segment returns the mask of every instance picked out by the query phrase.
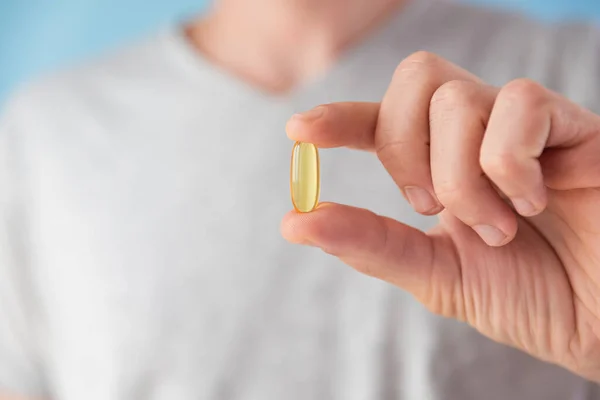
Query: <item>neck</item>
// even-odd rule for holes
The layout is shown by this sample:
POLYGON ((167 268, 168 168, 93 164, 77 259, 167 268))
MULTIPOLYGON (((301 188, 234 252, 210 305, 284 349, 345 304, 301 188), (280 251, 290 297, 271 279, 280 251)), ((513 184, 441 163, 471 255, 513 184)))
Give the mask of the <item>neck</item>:
POLYGON ((185 31, 193 45, 211 61, 241 79, 263 91, 280 94, 290 91, 295 87, 322 74, 336 62, 341 53, 361 38, 366 33, 383 22, 390 13, 404 1, 400 0, 316 0, 312 6, 306 5, 310 1, 298 2, 289 0, 279 1, 272 7, 260 7, 261 2, 243 0, 218 3, 205 18, 188 26, 185 31))

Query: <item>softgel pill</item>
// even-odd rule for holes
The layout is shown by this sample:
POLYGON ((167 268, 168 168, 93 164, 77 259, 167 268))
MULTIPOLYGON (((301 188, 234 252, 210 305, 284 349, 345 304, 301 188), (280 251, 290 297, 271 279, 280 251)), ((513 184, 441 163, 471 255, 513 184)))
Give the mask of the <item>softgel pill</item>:
POLYGON ((291 198, 295 210, 304 213, 313 211, 317 206, 319 201, 320 187, 320 174, 319 155, 317 147, 313 144, 301 142, 295 142, 292 152, 290 178, 291 198))

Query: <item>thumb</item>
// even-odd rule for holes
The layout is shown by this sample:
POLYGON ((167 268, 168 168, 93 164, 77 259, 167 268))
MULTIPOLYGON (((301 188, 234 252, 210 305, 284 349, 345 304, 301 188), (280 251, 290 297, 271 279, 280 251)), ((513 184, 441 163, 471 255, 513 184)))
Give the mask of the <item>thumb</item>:
POLYGON ((429 235, 416 229, 389 218, 377 215, 367 210, 331 203, 320 204, 314 212, 304 214, 293 212, 287 213, 282 222, 282 234, 289 242, 315 246, 336 257, 360 272, 373 277, 384 280, 409 292, 432 311, 450 317, 460 318, 463 308, 460 266, 451 241, 433 233, 429 235))

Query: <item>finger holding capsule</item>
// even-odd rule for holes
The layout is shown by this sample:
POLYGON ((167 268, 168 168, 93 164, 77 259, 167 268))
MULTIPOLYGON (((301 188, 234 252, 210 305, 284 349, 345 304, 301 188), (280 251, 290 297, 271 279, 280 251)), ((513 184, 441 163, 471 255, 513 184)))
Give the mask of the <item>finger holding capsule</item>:
POLYGON ((286 129, 287 135, 291 140, 312 143, 321 148, 327 148, 346 147, 366 151, 375 151, 374 135, 377 125, 380 103, 346 102, 321 105, 303 113, 296 114, 287 122, 286 129))

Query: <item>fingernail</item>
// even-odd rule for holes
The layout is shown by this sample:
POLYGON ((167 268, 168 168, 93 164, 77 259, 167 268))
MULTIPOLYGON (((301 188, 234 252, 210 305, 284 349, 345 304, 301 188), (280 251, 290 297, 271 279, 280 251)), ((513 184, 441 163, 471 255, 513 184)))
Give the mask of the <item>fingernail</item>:
POLYGON ((291 119, 294 119, 306 121, 311 121, 315 120, 319 118, 323 115, 324 111, 324 107, 320 106, 317 107, 312 109, 305 112, 294 114, 291 119))
POLYGON ((410 187, 405 187, 404 191, 406 195, 408 200, 413 207, 417 212, 424 213, 429 212, 435 209, 438 205, 437 203, 429 192, 419 187, 409 186, 410 187))
POLYGON ((512 202, 517 212, 523 216, 532 216, 536 214, 537 214, 537 210, 535 206, 530 202, 528 200, 521 198, 513 198, 512 202))
POLYGON ((505 234, 498 229, 492 226, 488 225, 477 225, 472 227, 486 243, 491 246, 499 246, 503 244, 507 237, 505 234))

